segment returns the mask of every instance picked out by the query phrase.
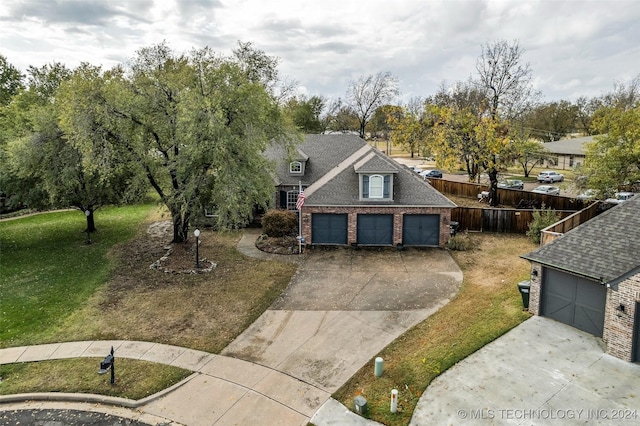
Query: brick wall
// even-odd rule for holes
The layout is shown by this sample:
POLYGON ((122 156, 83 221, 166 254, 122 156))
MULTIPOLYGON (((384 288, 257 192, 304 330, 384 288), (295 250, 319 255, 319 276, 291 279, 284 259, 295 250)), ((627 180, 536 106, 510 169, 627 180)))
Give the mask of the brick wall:
POLYGON ((540 264, 533 262, 531 264, 530 284, 529 305, 528 311, 535 315, 540 315, 540 296, 541 290, 542 272, 542 268, 540 264))
POLYGON ((394 228, 393 241, 393 245, 402 244, 403 224, 403 214, 440 214, 440 225, 439 246, 444 247, 450 238, 449 228, 451 209, 447 208, 417 207, 407 207, 403 206, 395 207, 379 207, 355 206, 345 207, 339 206, 335 207, 321 206, 323 207, 303 206, 302 223, 302 234, 307 243, 313 244, 312 233, 312 213, 348 214, 348 244, 355 244, 357 241, 357 214, 394 214, 393 226, 394 228))
POLYGON ((639 273, 619 283, 616 291, 615 287, 607 289, 607 301, 605 311, 605 323, 603 335, 603 340, 606 344, 608 353, 613 356, 620 358, 627 361, 632 361, 633 354, 634 320, 636 317, 636 302, 640 302, 640 273, 639 273), (624 306, 624 311, 617 310, 618 306, 624 306))

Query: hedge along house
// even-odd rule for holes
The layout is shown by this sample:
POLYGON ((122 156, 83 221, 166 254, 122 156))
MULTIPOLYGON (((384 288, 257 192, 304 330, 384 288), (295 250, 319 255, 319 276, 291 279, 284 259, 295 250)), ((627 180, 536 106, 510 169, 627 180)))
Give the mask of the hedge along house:
POLYGON ((530 261, 532 266, 529 310, 532 314, 547 316, 602 338, 609 354, 627 361, 640 361, 640 196, 636 196, 571 230, 553 241, 522 257, 530 261))
POLYGON ((276 162, 276 205, 283 209, 296 210, 296 202, 301 184, 306 198, 302 210, 302 234, 307 244, 394 246, 424 246, 443 247, 449 239, 449 225, 453 203, 431 186, 428 181, 369 145, 357 136, 345 134, 307 135, 292 157, 280 147, 271 147, 265 155, 276 162))

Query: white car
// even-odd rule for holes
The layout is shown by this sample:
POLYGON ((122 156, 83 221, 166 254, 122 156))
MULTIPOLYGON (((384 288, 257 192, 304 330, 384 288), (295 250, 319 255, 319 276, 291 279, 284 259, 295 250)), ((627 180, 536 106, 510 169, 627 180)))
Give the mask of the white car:
POLYGON ((548 183, 563 182, 564 180, 564 176, 558 172, 552 171, 546 170, 548 171, 541 171, 537 177, 538 182, 543 183, 548 183))
POLYGON ((531 192, 536 193, 551 195, 560 195, 560 190, 559 188, 555 186, 545 185, 541 185, 536 188, 531 192))
POLYGON ((607 203, 616 204, 620 204, 636 195, 636 193, 628 192, 618 192, 617 194, 616 192, 614 198, 609 198, 604 201, 607 203))

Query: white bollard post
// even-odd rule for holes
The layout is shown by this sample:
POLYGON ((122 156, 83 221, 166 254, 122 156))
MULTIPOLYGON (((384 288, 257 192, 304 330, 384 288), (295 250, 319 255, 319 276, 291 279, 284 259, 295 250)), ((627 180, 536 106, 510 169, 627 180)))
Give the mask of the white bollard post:
POLYGON ((383 358, 379 357, 378 356, 375 360, 375 362, 374 373, 376 377, 381 377, 383 372, 383 358))
POLYGON ((394 389, 391 392, 391 408, 390 412, 395 414, 397 412, 398 394, 398 390, 394 389))

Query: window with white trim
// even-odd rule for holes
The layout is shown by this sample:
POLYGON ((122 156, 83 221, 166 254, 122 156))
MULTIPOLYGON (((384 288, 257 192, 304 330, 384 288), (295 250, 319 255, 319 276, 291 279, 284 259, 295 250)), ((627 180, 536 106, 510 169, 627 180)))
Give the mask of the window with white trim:
POLYGON ((294 162, 290 162, 289 167, 290 165, 290 173, 293 174, 301 174, 302 172, 302 163, 298 161, 292 161, 294 162))
POLYGON ((361 199, 392 199, 392 175, 383 175, 375 174, 373 175, 361 175, 361 199))

